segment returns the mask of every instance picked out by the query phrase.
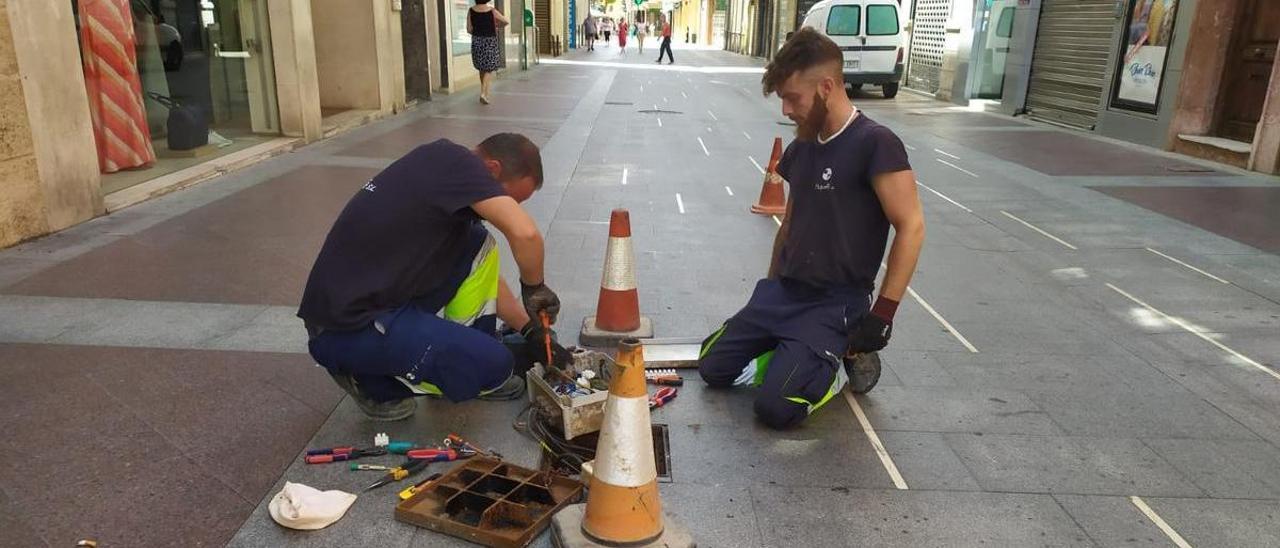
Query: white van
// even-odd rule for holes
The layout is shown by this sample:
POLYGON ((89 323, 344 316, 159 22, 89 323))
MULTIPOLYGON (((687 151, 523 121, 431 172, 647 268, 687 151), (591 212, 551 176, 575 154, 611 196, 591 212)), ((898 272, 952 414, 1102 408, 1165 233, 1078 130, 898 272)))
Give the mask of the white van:
POLYGON ((813 28, 832 39, 844 53, 844 81, 855 89, 865 84, 880 85, 885 98, 893 98, 897 94, 903 71, 903 45, 904 19, 901 15, 898 0, 822 0, 810 8, 801 26, 813 28))

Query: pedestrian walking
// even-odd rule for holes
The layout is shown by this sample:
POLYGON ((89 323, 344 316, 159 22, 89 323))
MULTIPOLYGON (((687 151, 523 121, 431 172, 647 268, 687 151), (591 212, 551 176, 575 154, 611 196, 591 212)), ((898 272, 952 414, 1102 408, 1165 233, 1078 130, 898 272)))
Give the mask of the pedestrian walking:
POLYGON ((656 62, 661 63, 664 51, 669 60, 669 64, 674 64, 674 58, 671 49, 671 24, 668 22, 665 14, 662 14, 657 24, 658 28, 654 31, 660 32, 662 37, 659 56, 656 62))
POLYGON ((604 40, 606 47, 607 47, 611 40, 611 36, 612 32, 613 22, 611 18, 606 17, 603 21, 602 27, 602 31, 604 35, 604 40))
POLYGON ((494 73, 505 66, 505 62, 502 58, 497 30, 509 24, 509 20, 498 10, 489 4, 490 0, 476 0, 476 5, 468 10, 467 31, 471 36, 471 55, 474 68, 480 73, 481 88, 479 101, 486 105, 490 103, 489 94, 494 73))
POLYGON ((643 21, 636 23, 636 31, 637 45, 639 53, 643 55, 643 49, 646 37, 647 37, 649 24, 643 21))
POLYGON ((594 51, 594 45, 598 29, 598 22, 592 14, 588 13, 588 14, 583 21, 583 30, 587 45, 587 51, 594 51))
POLYGON ((627 43, 627 35, 629 27, 624 17, 619 22, 617 32, 620 49, 620 54, 625 54, 625 50, 627 43))

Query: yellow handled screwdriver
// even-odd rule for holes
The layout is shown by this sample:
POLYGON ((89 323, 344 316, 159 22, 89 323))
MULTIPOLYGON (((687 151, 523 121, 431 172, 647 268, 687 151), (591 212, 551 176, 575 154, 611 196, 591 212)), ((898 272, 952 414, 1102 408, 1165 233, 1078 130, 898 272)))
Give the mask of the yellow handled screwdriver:
POLYGON ((431 462, 427 460, 411 460, 391 470, 379 480, 363 490, 367 492, 395 481, 400 481, 425 468, 431 462))

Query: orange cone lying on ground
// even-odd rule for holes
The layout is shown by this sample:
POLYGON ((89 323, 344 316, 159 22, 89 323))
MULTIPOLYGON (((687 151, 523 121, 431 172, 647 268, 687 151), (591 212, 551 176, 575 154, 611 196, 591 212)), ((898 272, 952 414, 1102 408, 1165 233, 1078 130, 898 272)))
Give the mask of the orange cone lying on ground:
POLYGON ((668 515, 664 516, 658 487, 642 346, 638 339, 626 339, 620 343, 617 367, 613 372, 586 503, 567 507, 553 518, 553 540, 556 546, 663 546, 678 547, 693 546, 692 538, 668 515))
POLYGON ((751 211, 756 214, 767 215, 779 215, 785 213, 786 198, 781 178, 777 176, 776 170, 782 154, 782 138, 775 138, 771 155, 758 202, 751 206, 751 211))
POLYGON ((652 322, 640 315, 638 295, 631 242, 631 231, 628 210, 615 208, 611 215, 609 237, 596 315, 585 319, 579 337, 579 343, 585 346, 603 347, 612 345, 625 338, 651 338, 654 332, 652 322))

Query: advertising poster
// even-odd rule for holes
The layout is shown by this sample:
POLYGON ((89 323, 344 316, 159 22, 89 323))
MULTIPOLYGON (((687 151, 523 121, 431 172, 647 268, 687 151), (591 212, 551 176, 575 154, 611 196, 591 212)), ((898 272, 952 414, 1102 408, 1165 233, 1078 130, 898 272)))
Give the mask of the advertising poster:
POLYGON ((1131 0, 1122 45, 1122 59, 1117 65, 1116 85, 1112 102, 1113 106, 1152 113, 1156 112, 1169 46, 1172 40, 1174 22, 1178 0, 1131 0))

